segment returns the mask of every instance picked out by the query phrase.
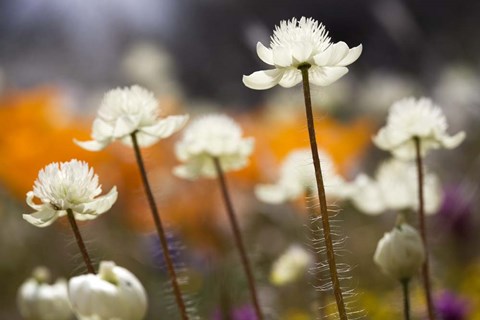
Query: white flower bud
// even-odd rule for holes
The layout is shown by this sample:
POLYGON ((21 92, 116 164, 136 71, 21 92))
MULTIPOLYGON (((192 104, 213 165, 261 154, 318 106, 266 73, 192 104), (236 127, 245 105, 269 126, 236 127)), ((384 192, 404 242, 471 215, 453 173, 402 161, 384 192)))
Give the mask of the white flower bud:
POLYGON ((418 272, 425 259, 425 251, 422 239, 416 229, 405 223, 401 223, 395 227, 392 231, 385 234, 378 244, 374 256, 374 261, 382 270, 386 274, 398 280, 405 280, 409 279, 418 272))
POLYGON ((299 278, 306 273, 308 267, 313 261, 311 254, 301 247, 297 245, 293 245, 288 248, 286 252, 281 255, 273 265, 270 278, 271 282, 276 285, 283 285, 294 281, 299 278))
POLYGON ((124 268, 115 265, 115 263, 108 261, 101 261, 98 275, 90 274, 78 276, 70 279, 68 290, 72 307, 77 316, 82 319, 109 320, 107 319, 126 320, 139 320, 144 318, 147 307, 147 299, 145 291, 139 280, 129 271, 124 268))
POLYGON ((17 303, 20 313, 25 320, 64 320, 71 319, 73 314, 71 310, 67 292, 67 285, 65 279, 60 279, 51 285, 47 283, 50 278, 49 270, 43 267, 39 267, 34 270, 32 278, 27 279, 21 286, 18 292, 17 299, 17 303))

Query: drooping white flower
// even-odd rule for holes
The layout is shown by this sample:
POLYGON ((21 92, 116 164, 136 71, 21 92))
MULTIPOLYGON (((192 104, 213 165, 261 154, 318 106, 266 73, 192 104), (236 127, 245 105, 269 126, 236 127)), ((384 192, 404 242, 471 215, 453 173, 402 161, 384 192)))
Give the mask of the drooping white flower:
MULTIPOLYGON (((264 202, 276 204, 296 199, 300 197, 304 197, 307 192, 316 190, 316 183, 314 166, 310 149, 298 149, 289 153, 281 165, 279 181, 274 184, 263 184, 256 186, 255 191, 257 198, 264 202)), ((328 198, 342 199, 349 195, 350 188, 341 176, 337 174, 336 169, 332 160, 328 154, 320 150, 319 153, 326 193, 328 198)))
POLYGON ((391 106, 385 127, 381 128, 377 135, 373 139, 374 143, 381 149, 390 151, 397 157, 407 160, 415 158, 416 154, 414 138, 419 138, 421 146, 421 153, 424 157, 429 150, 443 148, 451 149, 456 147, 465 139, 465 133, 462 131, 450 137, 447 133, 447 124, 446 119, 441 109, 437 106, 428 98, 424 98, 416 99, 411 97, 397 101, 391 106))
POLYGON ((287 88, 294 86, 302 81, 300 66, 306 65, 310 66, 308 71, 310 83, 320 86, 326 86, 336 81, 348 72, 347 66, 357 60, 362 51, 362 45, 350 49, 346 43, 342 42, 332 43, 324 26, 314 19, 302 17, 299 21, 294 18, 287 21, 283 20, 275 29, 270 44, 270 48, 265 47, 262 43, 257 42, 257 54, 262 61, 275 67, 273 69, 258 71, 243 77, 243 83, 251 89, 262 90, 271 88, 278 84, 287 88))
MULTIPOLYGON (((414 163, 391 158, 380 165, 373 179, 364 174, 360 174, 351 185, 351 198, 353 203, 358 209, 367 214, 373 215, 380 214, 388 210, 393 210, 418 209, 418 186, 417 169, 414 163)), ((434 174, 430 172, 424 172, 424 198, 425 212, 428 214, 433 214, 437 212, 441 204, 442 198, 442 193, 440 183, 438 177, 434 174)))
POLYGON ((243 168, 248 164, 248 158, 253 150, 254 142, 254 138, 244 138, 241 127, 231 118, 225 115, 217 114, 212 114, 200 118, 191 123, 185 130, 183 137, 175 146, 176 158, 184 164, 174 167, 174 174, 185 179, 195 179, 201 177, 212 178, 216 177, 216 171, 213 160, 214 157, 218 159, 221 165, 222 170, 226 172, 243 168))
POLYGON ((271 272, 270 277, 270 281, 274 284, 280 286, 294 281, 306 274, 308 268, 313 262, 313 258, 311 254, 305 249, 298 245, 291 245, 274 263, 271 272))
POLYGON ((141 283, 131 272, 124 268, 117 266, 112 261, 101 261, 99 271, 97 275, 91 274, 77 276, 70 279, 68 289, 69 295, 73 310, 79 318, 87 320, 108 320, 112 319, 121 320, 139 320, 143 319, 146 313, 147 305, 147 298, 146 293, 141 283))
POLYGON ((103 196, 97 197, 102 191, 101 186, 98 182, 98 177, 86 162, 74 159, 68 162, 50 164, 40 171, 38 177, 34 183, 33 191, 29 191, 26 196, 26 203, 37 212, 30 214, 24 214, 23 218, 30 223, 38 227, 45 227, 50 225, 58 218, 67 214, 67 209, 72 209, 76 220, 89 220, 94 219, 99 215, 109 210, 115 202, 117 198, 117 191, 115 186, 109 192, 109 193, 103 196), (34 198, 38 198, 42 203, 38 204, 34 202, 34 198))
POLYGON ((417 273, 425 259, 425 251, 422 239, 416 229, 405 223, 401 223, 394 228, 391 232, 385 233, 383 237, 378 244, 374 256, 374 260, 384 273, 400 281, 409 279, 417 273))
POLYGON ((50 276, 48 269, 41 267, 37 267, 33 272, 32 277, 26 280, 21 286, 18 291, 17 298, 17 304, 20 313, 25 320, 70 320, 73 314, 68 297, 67 284, 64 279, 59 279, 53 284, 49 284, 50 276))
POLYGON ((91 151, 98 151, 103 149, 115 140, 119 140, 128 145, 132 145, 131 133, 135 133, 139 146, 143 147, 147 147, 152 145, 161 139, 167 138, 182 128, 186 123, 188 119, 188 115, 173 116, 169 116, 165 118, 159 118, 159 114, 158 102, 155 98, 152 93, 139 86, 130 86, 132 87, 114 89, 106 93, 100 106, 97 117, 93 123, 91 136, 93 140, 84 142, 73 140, 76 144, 85 149, 91 151))

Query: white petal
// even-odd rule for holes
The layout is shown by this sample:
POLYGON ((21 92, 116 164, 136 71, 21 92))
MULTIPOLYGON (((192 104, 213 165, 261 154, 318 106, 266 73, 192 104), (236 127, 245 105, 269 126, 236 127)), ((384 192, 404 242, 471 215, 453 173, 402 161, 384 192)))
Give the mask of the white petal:
POLYGON ((345 66, 349 65, 357 60, 361 54, 364 46, 360 45, 359 46, 349 49, 349 51, 347 55, 336 65, 341 66, 345 66))
POLYGON ((92 128, 92 138, 95 140, 103 141, 104 140, 108 140, 112 138, 114 129, 111 125, 100 118, 96 118, 93 123, 92 128))
POLYGON ((48 206, 44 206, 43 210, 30 214, 24 214, 22 215, 23 219, 35 226, 40 227, 46 227, 50 225, 58 218, 58 214, 59 212, 48 206))
POLYGON ((309 69, 309 74, 310 82, 315 85, 322 86, 327 86, 331 84, 336 81, 348 72, 348 68, 344 67, 320 67, 314 66, 309 69))
POLYGON ((283 67, 288 67, 292 65, 292 54, 290 50, 286 48, 280 47, 279 47, 273 50, 273 55, 274 63, 276 66, 283 67))
POLYGON ((441 142, 441 143, 445 148, 450 149, 456 148, 460 143, 462 143, 466 136, 465 132, 463 131, 462 131, 452 136, 448 136, 446 135, 442 137, 441 142))
MULTIPOLYGON (((95 198, 93 201, 76 206, 73 210, 75 212, 75 216, 77 219, 79 215, 92 215, 94 216, 99 215, 109 210, 116 201, 118 196, 118 193, 116 187, 113 187, 106 195, 95 198)), ((81 216, 78 220, 82 220, 81 216)), ((86 219, 91 219, 90 217, 86 219)))
POLYGON ((283 72, 277 69, 273 69, 269 70, 264 70, 255 72, 248 76, 244 75, 242 79, 243 83, 249 88, 257 90, 263 90, 271 88, 278 84, 283 72))
POLYGON ((291 68, 285 71, 280 81, 279 82, 280 86, 287 88, 293 87, 294 86, 301 82, 302 82, 302 78, 301 71, 297 69, 291 68))
POLYGON ((34 193, 31 191, 29 191, 26 196, 26 203, 33 209, 39 211, 43 209, 44 205, 45 204, 38 204, 34 203, 33 199, 34 197, 34 193))
POLYGON ((120 138, 129 135, 133 132, 138 129, 139 121, 140 121, 139 117, 127 116, 123 116, 118 118, 115 122, 115 124, 113 132, 113 137, 116 138, 120 138))
POLYGON ((86 141, 79 141, 75 139, 74 138, 73 142, 80 147, 86 150, 91 151, 99 151, 104 149, 105 147, 109 145, 111 141, 98 141, 94 140, 86 141))
POLYGON ((324 52, 319 53, 313 57, 314 61, 317 66, 327 66, 330 59, 330 57, 333 51, 332 46, 334 45, 330 45, 328 48, 323 51, 324 52))
POLYGON ((262 43, 258 42, 256 47, 257 53, 257 54, 262 61, 270 65, 272 65, 274 64, 273 53, 271 49, 265 47, 262 43))
POLYGON ((160 139, 166 138, 170 136, 184 127, 189 118, 189 115, 180 115, 176 116, 169 116, 166 118, 159 121, 154 125, 146 127, 141 128, 140 131, 160 139))
POLYGON ((313 49, 312 45, 309 43, 303 42, 297 44, 293 46, 292 51, 293 56, 297 61, 299 63, 305 62, 310 59, 313 49))
POLYGON ((349 48, 348 45, 344 42, 339 42, 332 45, 331 48, 332 51, 328 62, 327 65, 330 66, 335 66, 342 60, 346 57, 349 52, 349 48))
POLYGON ((288 200, 286 194, 285 189, 283 188, 279 185, 259 185, 255 187, 255 194, 258 199, 264 202, 274 204, 279 204, 284 202, 288 200))
POLYGON ((352 201, 356 208, 364 213, 370 215, 376 215, 380 214, 386 210, 381 191, 376 182, 372 180, 367 176, 361 173, 356 179, 354 183, 354 189, 352 193, 352 201))

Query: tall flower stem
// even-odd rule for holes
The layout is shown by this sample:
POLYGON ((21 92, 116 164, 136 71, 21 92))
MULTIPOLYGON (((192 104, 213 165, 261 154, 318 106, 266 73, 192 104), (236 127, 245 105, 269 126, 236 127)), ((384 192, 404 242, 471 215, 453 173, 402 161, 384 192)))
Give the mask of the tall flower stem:
POLYGON ((241 259, 242 263, 248 282, 249 287, 257 318, 259 320, 263 319, 263 318, 258 300, 255 283, 249 260, 246 252, 240 230, 229 194, 226 182, 221 164, 218 158, 214 157, 213 156, 213 160, 221 189, 227 211, 229 220, 234 236, 236 246, 240 254, 241 259))
POLYGON ((318 195, 320 206, 320 213, 322 221, 323 232, 325 241, 327 260, 329 265, 330 275, 339 315, 341 320, 346 320, 348 319, 338 275, 335 259, 335 254, 331 235, 325 191, 318 152, 311 100, 308 69, 309 70, 310 66, 309 64, 305 64, 298 67, 302 74, 304 98, 305 100, 306 114, 309 136, 317 186, 318 195))
POLYGON ((429 252, 428 247, 427 236, 424 207, 424 179, 423 166, 421 152, 421 142, 419 138, 415 137, 414 139, 416 154, 417 171, 418 181, 418 191, 419 215, 418 213, 420 231, 424 246, 425 250, 425 261, 422 267, 422 275, 424 288, 429 320, 435 320, 435 314, 433 305, 432 301, 431 290, 430 276, 429 267, 429 252))
POLYGON ((179 311, 182 319, 184 320, 188 320, 188 317, 185 303, 183 299, 178 280, 171 256, 170 256, 167 239, 161 219, 159 214, 157 208, 149 182, 139 146, 137 140, 135 132, 131 134, 135 155, 148 201, 152 214, 158 235, 159 235, 160 241, 162 248, 164 259, 166 263, 171 283, 179 311))
POLYGON ((410 306, 409 287, 409 279, 403 279, 405 280, 401 280, 402 289, 403 293, 404 309, 404 314, 405 320, 410 320, 410 306))
POLYGON ((313 208, 313 205, 308 203, 312 196, 312 190, 308 187, 305 193, 305 201, 308 208, 308 213, 310 222, 306 227, 310 228, 311 244, 312 250, 314 251, 314 255, 315 267, 312 273, 313 277, 313 283, 315 290, 315 297, 317 300, 317 306, 319 319, 322 320, 326 319, 326 316, 324 308, 326 305, 326 296, 325 292, 321 290, 321 280, 319 272, 317 270, 325 258, 318 249, 315 245, 316 240, 320 239, 321 235, 318 228, 318 216, 313 208))
POLYGON ((67 209, 67 214, 69 221, 77 242, 79 248, 86 266, 89 274, 90 273, 95 274, 95 271, 90 258, 84 242, 81 234, 75 219, 72 209, 67 209))

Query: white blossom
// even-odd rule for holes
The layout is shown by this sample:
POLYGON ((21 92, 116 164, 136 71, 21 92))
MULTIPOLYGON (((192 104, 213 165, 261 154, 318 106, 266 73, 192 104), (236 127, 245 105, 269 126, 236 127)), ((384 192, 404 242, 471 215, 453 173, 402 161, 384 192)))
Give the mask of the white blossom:
POLYGON ((50 276, 48 269, 41 267, 37 267, 33 272, 32 277, 26 280, 21 286, 18 291, 17 298, 17 304, 20 313, 25 320, 66 320, 71 319, 73 313, 70 306, 67 289, 67 282, 63 279, 58 279, 54 284, 49 284, 50 276))
POLYGON ((383 127, 373 139, 374 143, 380 148, 392 152, 394 156, 407 160, 415 158, 416 154, 414 138, 420 139, 421 151, 421 155, 425 156, 428 150, 443 148, 451 149, 456 147, 465 139, 465 133, 462 131, 450 137, 447 133, 447 124, 446 119, 441 109, 437 106, 428 98, 424 98, 416 99, 411 97, 397 101, 391 106, 387 120, 387 124, 383 127))
POLYGON ((231 118, 225 115, 217 114, 213 114, 199 118, 191 123, 185 130, 182 139, 175 145, 176 158, 184 164, 174 167, 174 174, 180 177, 188 179, 195 179, 201 177, 212 178, 216 177, 216 170, 214 164, 213 157, 219 160, 222 170, 226 172, 243 168, 248 164, 248 158, 253 151, 254 139, 243 137, 243 133, 241 127, 231 118))
POLYGON ((305 249, 298 245, 292 245, 275 261, 272 267, 270 278, 270 281, 274 284, 280 286, 294 281, 305 275, 308 270, 308 268, 313 262, 313 258, 311 254, 305 249))
POLYGON ((104 196, 96 197, 101 194, 102 189, 98 182, 98 177, 86 162, 74 159, 68 162, 50 164, 40 171, 38 177, 34 183, 33 191, 29 191, 26 196, 26 203, 37 212, 30 214, 24 214, 23 218, 30 223, 38 227, 45 227, 50 225, 58 218, 67 214, 67 209, 72 209, 76 220, 89 220, 94 219, 99 215, 109 210, 115 202, 117 198, 117 191, 115 186, 104 196), (35 197, 40 200, 40 204, 34 202, 35 197))
MULTIPOLYGON (((374 180, 365 174, 360 174, 351 185, 351 199, 353 203, 358 209, 367 214, 374 215, 380 214, 388 210, 395 210, 418 209, 418 179, 417 168, 414 163, 391 158, 380 165, 376 172, 374 180)), ((433 214, 437 212, 441 204, 443 195, 438 177, 434 174, 424 170, 424 205, 426 214, 433 214)))
MULTIPOLYGON (((280 169, 280 176, 276 184, 261 184, 256 186, 255 191, 257 198, 264 202, 276 204, 296 199, 305 196, 308 191, 313 192, 316 188, 315 170, 314 169, 311 151, 310 149, 298 149, 289 153, 283 162, 280 169)), ((349 195, 350 188, 341 176, 336 171, 335 165, 329 155, 323 151, 319 150, 319 154, 326 194, 328 198, 343 199, 349 195)))
POLYGON ((95 275, 91 274, 77 276, 70 279, 68 289, 69 295, 73 310, 78 317, 84 320, 140 320, 144 318, 147 308, 147 298, 146 293, 141 283, 131 272, 124 268, 115 265, 115 263, 108 261, 102 261, 99 269, 99 273, 95 275))
POLYGON ((275 67, 273 69, 258 71, 243 77, 243 83, 249 88, 258 90, 269 89, 278 84, 283 87, 289 88, 294 86, 302 81, 302 76, 299 67, 306 65, 310 66, 308 71, 310 83, 320 86, 327 86, 339 79, 348 72, 347 66, 357 60, 362 51, 362 45, 350 49, 346 43, 342 42, 332 43, 324 26, 315 19, 302 17, 299 21, 294 18, 288 21, 281 21, 279 26, 275 28, 270 44, 270 48, 265 47, 262 43, 257 42, 257 54, 262 61, 275 67))
POLYGON ((159 111, 158 102, 155 98, 152 93, 139 86, 134 86, 126 88, 118 88, 110 91, 105 94, 100 106, 97 116, 93 123, 91 136, 93 140, 84 142, 73 140, 76 144, 85 149, 91 151, 98 151, 103 149, 115 140, 119 140, 128 145, 132 145, 132 141, 131 134, 135 133, 139 146, 146 147, 153 145, 161 139, 167 138, 182 128, 186 123, 188 119, 188 115, 170 116, 163 118, 159 117, 159 111))
POLYGON ((384 273, 400 281, 407 280, 416 274, 425 260, 425 249, 421 238, 416 229, 405 223, 401 223, 394 228, 391 232, 385 233, 383 237, 378 244, 374 256, 374 260, 384 273))

